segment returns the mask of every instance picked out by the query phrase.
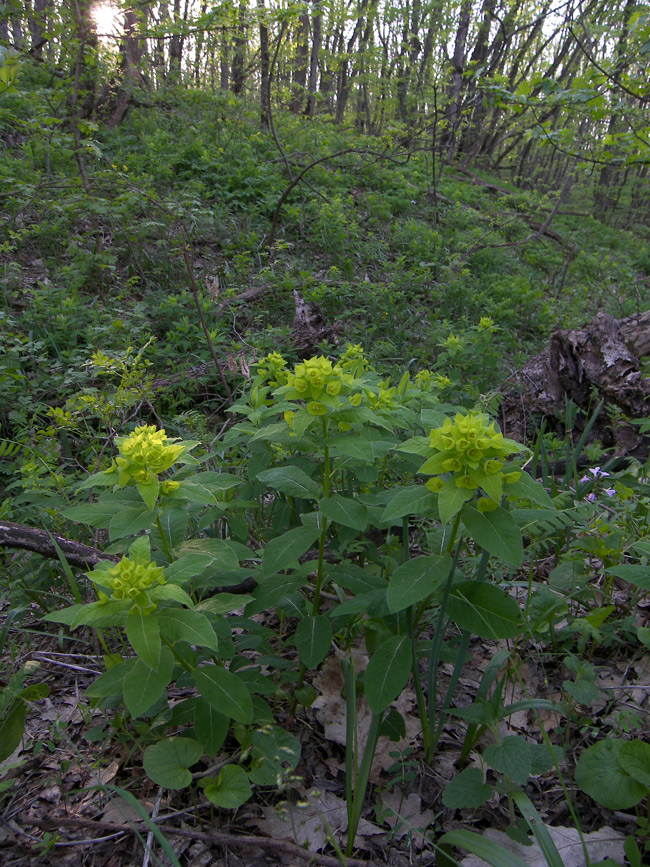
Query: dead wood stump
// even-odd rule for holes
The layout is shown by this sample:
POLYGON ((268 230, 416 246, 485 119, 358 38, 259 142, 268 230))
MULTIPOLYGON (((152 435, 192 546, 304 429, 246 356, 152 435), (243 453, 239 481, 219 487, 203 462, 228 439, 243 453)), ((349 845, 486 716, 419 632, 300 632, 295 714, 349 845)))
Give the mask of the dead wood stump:
POLYGON ((646 438, 625 419, 644 418, 650 416, 650 379, 641 371, 641 359, 650 355, 650 311, 620 320, 601 312, 582 330, 558 331, 551 336, 549 346, 511 377, 503 390, 504 399, 500 408, 502 427, 509 437, 525 440, 531 433, 531 414, 540 414, 548 418, 555 428, 564 413, 566 397, 587 413, 603 397, 606 403, 593 429, 593 437, 601 440, 606 447, 614 446, 618 454, 646 458, 648 451, 646 438))

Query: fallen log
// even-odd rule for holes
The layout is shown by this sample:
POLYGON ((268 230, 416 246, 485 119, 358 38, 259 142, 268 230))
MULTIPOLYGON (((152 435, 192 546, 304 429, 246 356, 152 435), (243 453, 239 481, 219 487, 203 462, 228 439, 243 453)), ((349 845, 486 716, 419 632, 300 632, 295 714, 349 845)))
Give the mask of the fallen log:
POLYGON ((508 436, 518 439, 531 438, 531 415, 540 414, 550 420, 555 428, 561 426, 567 398, 584 411, 583 426, 599 400, 604 399, 605 405, 592 430, 592 437, 600 439, 605 447, 614 447, 617 454, 645 458, 648 452, 647 440, 629 420, 650 417, 650 380, 641 370, 641 359, 650 355, 650 311, 619 320, 601 311, 584 329, 557 331, 551 337, 548 347, 532 359, 518 372, 510 377, 503 391, 504 397, 500 409, 502 427, 508 436))

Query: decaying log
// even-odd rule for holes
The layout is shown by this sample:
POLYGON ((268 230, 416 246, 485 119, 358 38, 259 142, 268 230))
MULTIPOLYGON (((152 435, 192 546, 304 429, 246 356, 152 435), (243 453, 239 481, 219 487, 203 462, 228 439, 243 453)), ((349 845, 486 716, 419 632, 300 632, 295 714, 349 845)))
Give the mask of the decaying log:
POLYGON ((319 345, 325 342, 335 346, 339 343, 339 322, 330 324, 325 317, 319 305, 312 302, 306 302, 298 291, 294 290, 294 296, 296 312, 291 328, 291 335, 297 354, 300 358, 307 358, 317 353, 319 345))
POLYGON ((593 435, 607 447, 614 446, 618 454, 644 457, 648 454, 645 439, 626 419, 644 418, 650 416, 650 379, 642 374, 640 359, 650 354, 650 311, 620 320, 601 312, 582 330, 557 331, 551 336, 549 346, 509 379, 500 411, 502 425, 508 436, 524 440, 530 432, 530 414, 537 413, 556 420, 563 415, 567 397, 587 414, 603 398, 605 406, 594 426, 593 435))

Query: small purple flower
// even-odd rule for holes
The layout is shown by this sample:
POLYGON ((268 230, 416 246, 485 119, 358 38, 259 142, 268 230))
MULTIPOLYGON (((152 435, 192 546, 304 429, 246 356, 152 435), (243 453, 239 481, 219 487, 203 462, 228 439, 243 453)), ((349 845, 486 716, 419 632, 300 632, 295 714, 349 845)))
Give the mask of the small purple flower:
POLYGON ((586 475, 580 479, 580 483, 583 483, 591 481, 591 479, 586 475))
POLYGON ((613 488, 608 488, 604 490, 608 497, 612 497, 616 496, 616 490, 613 488))
POLYGON ((588 501, 593 503, 596 499, 596 494, 592 492, 586 498, 588 501))
POLYGON ((602 470, 599 466, 594 468, 590 468, 589 472, 593 475, 595 479, 609 477, 610 474, 602 470))

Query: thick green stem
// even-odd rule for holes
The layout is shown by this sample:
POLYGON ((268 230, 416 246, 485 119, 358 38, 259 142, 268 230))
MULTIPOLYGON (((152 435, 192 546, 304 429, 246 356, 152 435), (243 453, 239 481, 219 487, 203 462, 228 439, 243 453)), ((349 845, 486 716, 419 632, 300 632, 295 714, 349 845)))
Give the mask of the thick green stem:
POLYGON ((161 537, 164 549, 167 556, 170 562, 172 561, 172 551, 167 538, 163 530, 162 524, 160 520, 160 516, 158 513, 156 516, 156 525, 161 537))

